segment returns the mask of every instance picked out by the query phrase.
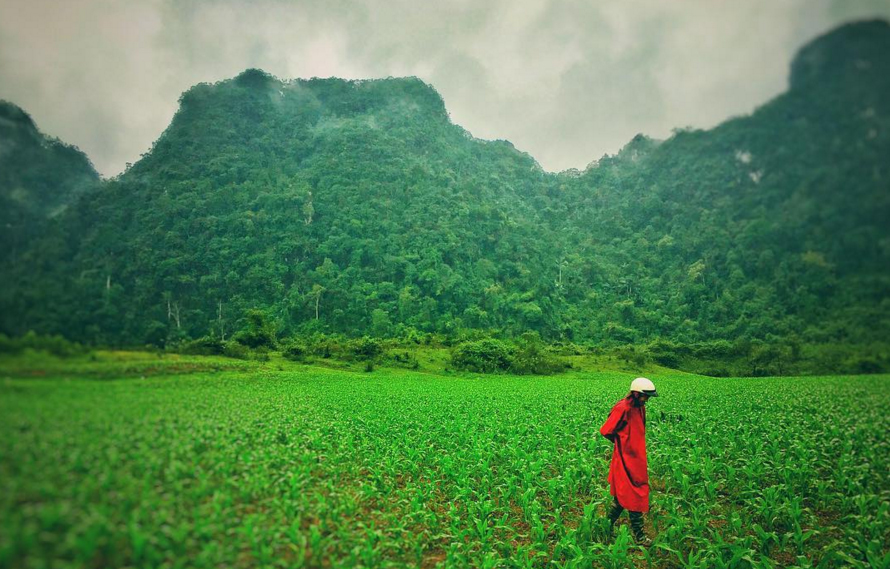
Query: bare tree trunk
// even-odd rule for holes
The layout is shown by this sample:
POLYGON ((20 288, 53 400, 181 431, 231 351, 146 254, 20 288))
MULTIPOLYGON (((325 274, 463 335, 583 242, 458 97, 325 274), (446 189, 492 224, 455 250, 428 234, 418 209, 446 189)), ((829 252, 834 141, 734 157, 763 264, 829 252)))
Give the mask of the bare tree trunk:
POLYGON ((218 325, 220 332, 222 342, 225 341, 225 333, 222 318, 222 302, 220 299, 218 302, 218 325))

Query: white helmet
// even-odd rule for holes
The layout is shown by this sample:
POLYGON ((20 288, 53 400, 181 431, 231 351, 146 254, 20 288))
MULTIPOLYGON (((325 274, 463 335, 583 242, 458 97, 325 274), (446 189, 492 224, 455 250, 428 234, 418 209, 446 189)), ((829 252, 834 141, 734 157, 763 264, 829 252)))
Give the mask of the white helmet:
POLYGON ((630 391, 636 391, 652 397, 657 397, 658 395, 654 385, 652 381, 643 377, 638 377, 632 381, 630 391))

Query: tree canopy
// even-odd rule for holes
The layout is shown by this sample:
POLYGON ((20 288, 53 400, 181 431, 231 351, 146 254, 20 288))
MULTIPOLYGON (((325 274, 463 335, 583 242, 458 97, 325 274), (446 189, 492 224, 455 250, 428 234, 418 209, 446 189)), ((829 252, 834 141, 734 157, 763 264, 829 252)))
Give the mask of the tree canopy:
MULTIPOLYGON (((741 338, 860 343, 884 341, 890 328, 890 191, 890 60, 890 26, 881 21, 844 27, 807 45, 793 64, 790 89, 749 116, 734 118, 711 130, 679 130, 665 142, 638 135, 616 155, 603 157, 581 172, 549 173, 506 141, 481 141, 451 122, 441 96, 417 78, 350 81, 335 79, 282 81, 256 69, 215 84, 198 84, 183 94, 174 120, 146 155, 123 174, 82 193, 62 213, 41 220, 39 234, 15 260, 3 260, 9 283, 0 294, 0 332, 61 333, 78 341, 137 345, 165 337, 225 336, 242 327, 251 308, 270 315, 281 333, 329 331, 355 336, 401 336, 415 331, 456 334, 463 330, 495 331, 515 337, 532 330, 543 338, 618 344, 668 339, 678 342, 741 338)), ((32 161, 64 180, 83 179, 34 157, 32 161)), ((5 178, 2 196, 12 195, 5 178)))

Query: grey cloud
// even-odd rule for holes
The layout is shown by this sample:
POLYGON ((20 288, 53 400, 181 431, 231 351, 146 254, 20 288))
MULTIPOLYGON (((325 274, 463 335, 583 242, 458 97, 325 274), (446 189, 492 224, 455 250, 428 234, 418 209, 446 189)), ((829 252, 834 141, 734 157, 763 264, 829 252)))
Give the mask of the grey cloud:
POLYGON ((731 116, 750 112, 786 88, 788 67, 796 49, 810 39, 849 19, 890 15, 890 1, 807 0, 730 2, 722 0, 640 0, 633 2, 599 2, 592 0, 453 0, 445 2, 406 0, 67 0, 0 0, 0 97, 25 107, 45 132, 82 147, 105 176, 115 174, 149 148, 171 120, 180 94, 196 82, 226 79, 249 67, 260 67, 282 78, 337 76, 351 78, 416 75, 434 85, 443 96, 454 121, 481 138, 506 138, 551 170, 583 166, 606 153, 615 153, 638 131, 661 139, 675 127, 709 128, 731 116))

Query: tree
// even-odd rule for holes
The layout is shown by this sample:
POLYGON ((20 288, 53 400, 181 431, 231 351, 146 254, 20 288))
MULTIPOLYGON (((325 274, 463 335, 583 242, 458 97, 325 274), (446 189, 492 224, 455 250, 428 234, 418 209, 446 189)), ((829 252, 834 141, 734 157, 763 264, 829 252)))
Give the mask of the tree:
POLYGON ((250 309, 245 313, 246 327, 233 336, 233 340, 241 344, 251 348, 256 348, 263 347, 273 349, 277 346, 275 325, 262 310, 256 309, 250 309))

